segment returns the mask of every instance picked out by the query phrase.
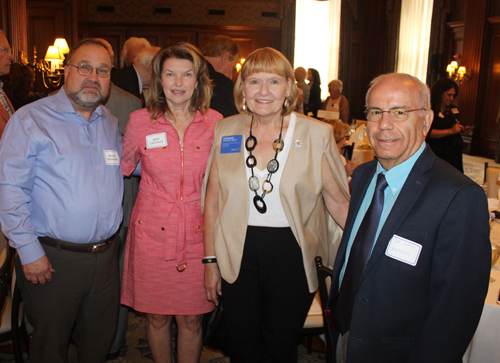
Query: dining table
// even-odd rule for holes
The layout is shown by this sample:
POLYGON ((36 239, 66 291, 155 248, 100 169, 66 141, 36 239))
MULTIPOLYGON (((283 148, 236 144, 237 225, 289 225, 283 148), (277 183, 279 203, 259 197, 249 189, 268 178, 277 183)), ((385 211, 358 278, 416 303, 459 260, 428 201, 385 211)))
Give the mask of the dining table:
MULTIPOLYGON (((500 288, 500 259, 498 259, 492 267, 491 272, 491 277, 488 291, 480 321, 472 340, 463 358, 464 363, 500 363, 500 306, 498 303, 500 288)), ((500 246, 500 224, 495 221, 491 223, 490 240, 493 245, 500 246)))
POLYGON ((352 160, 361 164, 373 160, 375 157, 375 152, 369 141, 366 131, 366 125, 363 124, 356 129, 350 137, 347 143, 348 145, 352 145, 354 143, 353 153, 351 158, 352 160))

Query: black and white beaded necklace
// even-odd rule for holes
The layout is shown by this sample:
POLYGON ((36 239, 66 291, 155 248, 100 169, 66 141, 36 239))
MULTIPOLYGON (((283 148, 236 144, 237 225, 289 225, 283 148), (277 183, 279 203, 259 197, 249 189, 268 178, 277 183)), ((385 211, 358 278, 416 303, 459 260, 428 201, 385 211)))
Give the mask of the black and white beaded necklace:
POLYGON ((253 199, 253 203, 258 212, 262 214, 266 213, 267 209, 267 206, 264 200, 265 195, 271 193, 273 189, 273 185, 271 182, 272 175, 278 171, 279 165, 277 158, 278 153, 284 149, 284 142, 282 139, 282 132, 284 117, 282 116, 279 138, 273 142, 273 150, 275 151, 275 155, 273 159, 269 161, 268 166, 267 164, 268 175, 266 179, 262 184, 263 193, 260 197, 257 192, 259 188, 259 182, 258 178, 254 176, 254 168, 257 164, 257 161, 252 152, 257 145, 257 138, 252 134, 253 122, 253 114, 252 116, 249 135, 245 142, 245 148, 250 154, 246 159, 246 164, 251 170, 252 176, 249 178, 248 183, 250 190, 254 191, 255 195, 253 199), (269 189, 265 190, 267 185, 269 189))

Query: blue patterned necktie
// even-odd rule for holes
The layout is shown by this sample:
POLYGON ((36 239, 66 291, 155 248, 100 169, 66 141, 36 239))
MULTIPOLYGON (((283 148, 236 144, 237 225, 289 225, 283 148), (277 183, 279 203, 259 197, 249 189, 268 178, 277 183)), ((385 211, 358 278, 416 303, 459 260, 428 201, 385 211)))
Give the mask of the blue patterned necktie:
POLYGON ((342 335, 349 331, 354 302, 355 296, 358 290, 372 248, 382 212, 384 204, 384 192, 388 184, 383 173, 379 173, 372 201, 365 215, 359 228, 353 243, 339 293, 337 297, 337 302, 335 306, 335 317, 342 335))

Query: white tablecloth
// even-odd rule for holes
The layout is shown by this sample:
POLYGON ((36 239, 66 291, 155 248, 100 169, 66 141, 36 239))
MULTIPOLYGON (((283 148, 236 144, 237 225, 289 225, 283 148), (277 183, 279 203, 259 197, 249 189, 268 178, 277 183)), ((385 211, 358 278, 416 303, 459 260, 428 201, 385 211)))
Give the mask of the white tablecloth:
MULTIPOLYGON (((497 280, 490 283, 488 292, 482 314, 481 319, 475 334, 463 358, 464 363, 500 363, 500 305, 496 304, 498 298, 500 287, 500 258, 492 269, 491 276, 497 280)), ((491 232, 490 237, 492 241, 500 241, 500 224, 495 224, 491 232)))
POLYGON ((360 164, 373 160, 375 157, 375 153, 373 149, 359 149, 355 147, 353 150, 352 160, 360 163, 360 164))

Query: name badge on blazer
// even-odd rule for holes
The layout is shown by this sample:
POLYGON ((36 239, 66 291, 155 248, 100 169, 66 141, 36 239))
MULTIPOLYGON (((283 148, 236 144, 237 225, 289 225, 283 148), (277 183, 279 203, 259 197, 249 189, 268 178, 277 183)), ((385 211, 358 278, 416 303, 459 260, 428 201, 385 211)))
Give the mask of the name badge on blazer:
POLYGON ((154 134, 146 136, 146 146, 149 150, 149 148, 163 147, 167 146, 167 142, 166 133, 164 132, 162 133, 154 134))
POLYGON ((420 253, 422 249, 422 245, 412 241, 396 235, 394 235, 390 241, 388 245, 385 253, 387 256, 412 266, 416 266, 419 258, 420 253))
POLYGON ((223 136, 221 142, 221 151, 220 149, 221 154, 234 153, 241 153, 242 135, 233 135, 231 136, 223 136))

